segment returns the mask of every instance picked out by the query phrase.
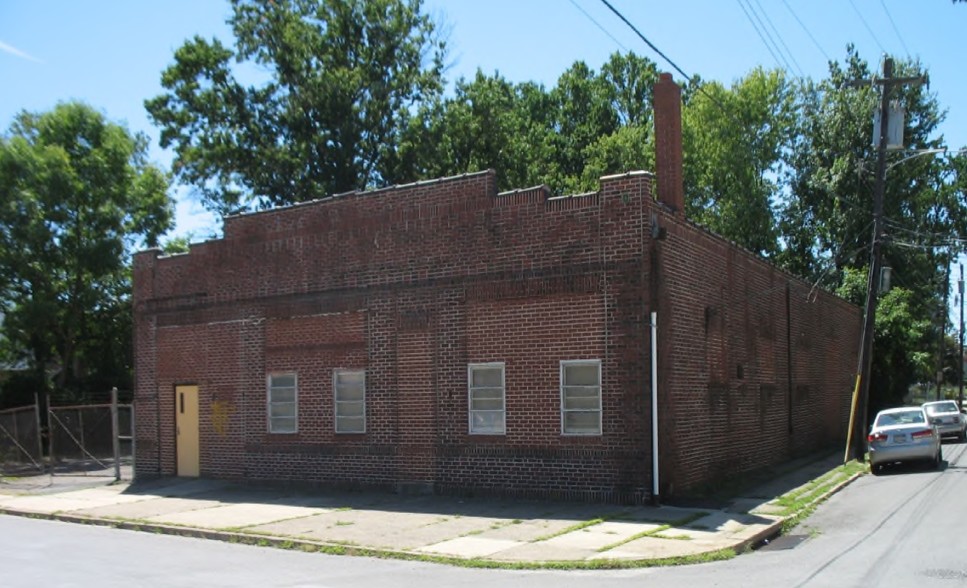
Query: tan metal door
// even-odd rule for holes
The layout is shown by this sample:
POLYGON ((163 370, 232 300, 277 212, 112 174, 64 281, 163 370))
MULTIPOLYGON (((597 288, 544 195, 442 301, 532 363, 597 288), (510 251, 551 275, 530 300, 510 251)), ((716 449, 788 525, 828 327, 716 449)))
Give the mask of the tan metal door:
POLYGON ((177 386, 175 390, 177 470, 177 475, 184 477, 198 477, 200 472, 199 419, 198 386, 177 386))

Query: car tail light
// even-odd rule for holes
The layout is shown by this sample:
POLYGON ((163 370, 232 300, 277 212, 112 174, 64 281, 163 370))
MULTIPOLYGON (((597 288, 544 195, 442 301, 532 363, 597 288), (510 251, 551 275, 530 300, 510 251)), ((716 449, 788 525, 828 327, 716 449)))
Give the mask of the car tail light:
POLYGON ((868 435, 868 441, 870 442, 879 441, 883 441, 887 440, 887 434, 880 432, 876 433, 872 433, 868 435))
POLYGON ((930 436, 931 438, 934 434, 934 431, 931 429, 926 429, 914 432, 911 435, 912 438, 917 439, 930 436))

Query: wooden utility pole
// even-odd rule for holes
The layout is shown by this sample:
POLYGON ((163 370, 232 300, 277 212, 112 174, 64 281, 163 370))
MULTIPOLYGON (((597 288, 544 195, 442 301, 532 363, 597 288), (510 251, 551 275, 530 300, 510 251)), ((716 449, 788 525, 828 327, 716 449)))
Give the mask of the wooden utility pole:
POLYGON ((881 79, 852 81, 854 87, 871 84, 881 86, 879 110, 880 114, 879 134, 877 138, 877 162, 873 212, 873 231, 866 303, 855 385, 852 402, 845 461, 864 458, 868 416, 869 390, 876 308, 882 262, 881 248, 883 233, 883 216, 890 105, 890 94, 894 86, 926 82, 925 77, 893 78, 893 59, 885 56, 883 63, 883 74, 881 79))
POLYGON ((960 264, 960 278, 958 282, 958 287, 960 307, 959 334, 959 351, 957 363, 958 367, 958 380, 959 384, 958 403, 958 409, 963 410, 964 392, 964 374, 963 372, 964 358, 964 271, 963 264, 960 264))
POLYGON ((938 365, 936 399, 938 401, 943 399, 944 370, 945 356, 945 339, 949 308, 949 300, 951 260, 950 248, 948 251, 947 259, 944 282, 943 281, 944 288, 943 305, 939 313, 940 323, 939 360, 938 365))

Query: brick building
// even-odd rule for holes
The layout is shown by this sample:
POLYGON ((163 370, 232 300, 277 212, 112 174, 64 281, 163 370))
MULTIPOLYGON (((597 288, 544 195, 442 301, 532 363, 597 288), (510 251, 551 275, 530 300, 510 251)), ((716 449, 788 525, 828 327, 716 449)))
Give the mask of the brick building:
POLYGON ((860 325, 858 308, 789 275, 682 217, 680 95, 669 75, 655 89, 657 175, 635 172, 601 178, 598 192, 553 198, 544 187, 497 193, 493 171, 331 197, 315 202, 225 218, 223 238, 191 246, 190 253, 164 257, 155 249, 136 254, 134 264, 136 379, 136 476, 185 475, 254 480, 286 480, 348 486, 503 494, 633 502, 653 497, 652 376, 657 378, 659 492, 670 496, 733 474, 773 464, 842 439, 845 434, 860 325), (651 345, 651 312, 657 315, 657 345, 651 345))

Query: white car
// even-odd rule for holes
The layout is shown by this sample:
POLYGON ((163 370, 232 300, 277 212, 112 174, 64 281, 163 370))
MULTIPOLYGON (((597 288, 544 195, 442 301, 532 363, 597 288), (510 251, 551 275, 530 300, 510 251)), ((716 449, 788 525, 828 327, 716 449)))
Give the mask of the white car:
POLYGON ((929 421, 925 411, 919 407, 903 407, 880 411, 874 421, 868 437, 868 452, 871 470, 874 475, 880 474, 886 465, 897 462, 925 461, 934 469, 938 469, 942 461, 941 436, 936 426, 929 421))
POLYGON ((967 418, 957 407, 957 402, 953 400, 945 400, 925 403, 921 406, 925 411, 932 424, 936 425, 939 431, 942 436, 951 435, 956 435, 960 442, 967 440, 967 418))

